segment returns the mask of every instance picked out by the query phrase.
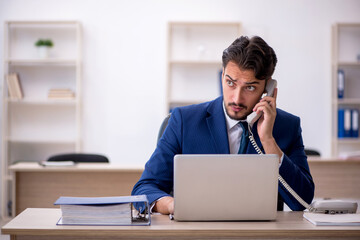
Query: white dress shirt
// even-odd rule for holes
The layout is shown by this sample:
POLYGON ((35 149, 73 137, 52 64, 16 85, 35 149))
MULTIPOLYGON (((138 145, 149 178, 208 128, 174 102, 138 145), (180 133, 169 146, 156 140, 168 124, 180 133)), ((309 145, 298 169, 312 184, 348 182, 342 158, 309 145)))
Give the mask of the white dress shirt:
POLYGON ((240 122, 237 120, 231 119, 228 115, 225 109, 224 102, 223 103, 223 109, 226 120, 226 125, 227 129, 230 154, 238 154, 238 152, 240 145, 241 140, 243 131, 242 127, 238 124, 240 122))
MULTIPOLYGON (((238 152, 240 145, 243 130, 242 127, 237 123, 241 122, 239 120, 235 120, 230 118, 226 112, 224 102, 223 103, 223 109, 226 121, 227 130, 230 154, 238 154, 238 152)), ((280 167, 283 160, 284 155, 283 153, 280 159, 280 163, 279 167, 280 167)))

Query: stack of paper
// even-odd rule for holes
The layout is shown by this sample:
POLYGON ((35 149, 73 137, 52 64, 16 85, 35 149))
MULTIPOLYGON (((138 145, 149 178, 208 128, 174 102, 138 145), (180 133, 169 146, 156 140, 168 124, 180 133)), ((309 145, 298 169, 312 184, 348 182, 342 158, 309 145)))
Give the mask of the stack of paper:
POLYGON ((304 218, 315 225, 335 225, 342 226, 347 225, 351 226, 358 225, 360 226, 360 214, 329 214, 315 213, 305 212, 303 215, 304 218))
POLYGON ((131 204, 133 196, 126 196, 122 197, 98 197, 94 198, 74 197, 60 197, 55 203, 55 205, 60 205, 62 216, 58 224, 90 225, 130 225, 132 221, 132 204, 131 204))
POLYGON ((38 163, 42 166, 47 167, 60 167, 71 166, 75 166, 76 163, 73 161, 49 161, 43 160, 45 161, 41 161, 38 163))

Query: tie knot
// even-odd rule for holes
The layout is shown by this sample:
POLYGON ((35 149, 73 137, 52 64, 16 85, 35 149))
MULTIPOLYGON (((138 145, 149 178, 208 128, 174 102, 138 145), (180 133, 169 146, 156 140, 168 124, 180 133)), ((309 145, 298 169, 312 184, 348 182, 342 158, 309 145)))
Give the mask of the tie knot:
POLYGON ((243 130, 243 134, 244 132, 247 136, 248 134, 248 123, 246 121, 243 121, 239 122, 239 124, 243 130))

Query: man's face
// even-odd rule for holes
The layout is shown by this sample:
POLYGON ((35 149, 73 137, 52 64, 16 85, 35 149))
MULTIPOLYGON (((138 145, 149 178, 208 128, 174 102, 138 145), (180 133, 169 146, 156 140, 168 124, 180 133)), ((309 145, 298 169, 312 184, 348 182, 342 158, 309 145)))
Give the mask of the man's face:
POLYGON ((253 112, 253 108, 257 103, 260 99, 264 91, 265 87, 265 80, 259 80, 255 78, 253 70, 242 70, 233 62, 231 60, 223 70, 222 81, 224 102, 226 111, 229 117, 235 120, 242 120, 246 119, 247 115, 253 112))

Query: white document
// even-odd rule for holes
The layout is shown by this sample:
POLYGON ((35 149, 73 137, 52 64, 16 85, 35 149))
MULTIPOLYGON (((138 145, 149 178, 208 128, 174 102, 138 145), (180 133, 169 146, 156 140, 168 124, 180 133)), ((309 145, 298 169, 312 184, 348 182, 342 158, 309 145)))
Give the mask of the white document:
POLYGON ((38 163, 41 164, 39 165, 46 167, 62 167, 71 166, 75 166, 76 163, 72 161, 42 161, 38 163))
POLYGON ((319 226, 323 225, 344 226, 360 226, 360 214, 327 214, 315 213, 305 212, 303 215, 304 218, 315 225, 319 226))

